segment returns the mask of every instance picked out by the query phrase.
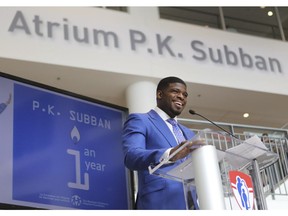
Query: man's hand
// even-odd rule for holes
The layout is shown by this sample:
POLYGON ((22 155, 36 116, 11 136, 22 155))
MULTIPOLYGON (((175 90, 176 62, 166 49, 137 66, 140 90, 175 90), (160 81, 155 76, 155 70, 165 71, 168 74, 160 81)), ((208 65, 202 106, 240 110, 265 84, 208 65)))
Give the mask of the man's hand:
POLYGON ((206 144, 204 139, 196 139, 198 140, 191 141, 187 141, 187 140, 182 142, 178 145, 175 147, 171 149, 170 154, 171 155, 180 148, 184 145, 186 145, 186 146, 174 155, 170 160, 170 161, 174 162, 180 159, 184 158, 188 155, 194 150, 206 144))

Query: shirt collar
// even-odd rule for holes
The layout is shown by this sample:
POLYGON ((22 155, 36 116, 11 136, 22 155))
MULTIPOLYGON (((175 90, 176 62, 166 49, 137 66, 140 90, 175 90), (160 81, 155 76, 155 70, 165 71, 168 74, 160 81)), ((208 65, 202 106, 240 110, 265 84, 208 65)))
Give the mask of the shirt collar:
MULTIPOLYGON (((171 117, 161 109, 160 108, 156 106, 154 109, 159 116, 165 121, 168 119, 172 118, 171 117)), ((177 121, 177 117, 176 115, 174 119, 177 121)))

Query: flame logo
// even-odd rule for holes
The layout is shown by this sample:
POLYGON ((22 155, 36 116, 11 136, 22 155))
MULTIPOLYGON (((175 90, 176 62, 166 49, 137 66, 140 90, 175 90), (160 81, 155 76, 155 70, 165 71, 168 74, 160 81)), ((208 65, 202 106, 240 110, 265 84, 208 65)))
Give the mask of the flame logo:
POLYGON ((77 144, 79 142, 80 138, 80 134, 76 126, 74 126, 71 132, 71 139, 73 140, 74 144, 77 144))

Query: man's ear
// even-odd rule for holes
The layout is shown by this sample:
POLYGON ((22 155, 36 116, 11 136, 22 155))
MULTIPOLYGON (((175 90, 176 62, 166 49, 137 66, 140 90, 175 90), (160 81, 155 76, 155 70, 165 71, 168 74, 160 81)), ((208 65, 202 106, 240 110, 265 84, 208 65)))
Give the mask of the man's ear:
POLYGON ((157 93, 157 99, 161 99, 163 95, 163 92, 160 90, 158 90, 157 93))

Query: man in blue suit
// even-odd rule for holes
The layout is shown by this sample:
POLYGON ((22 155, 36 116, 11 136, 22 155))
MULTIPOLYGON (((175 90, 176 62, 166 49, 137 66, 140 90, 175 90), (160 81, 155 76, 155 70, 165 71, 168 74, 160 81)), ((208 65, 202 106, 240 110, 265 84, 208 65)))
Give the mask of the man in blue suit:
MULTIPOLYGON (((167 158, 181 146, 190 140, 195 134, 185 126, 178 124, 185 139, 186 140, 179 143, 176 136, 173 132, 172 126, 167 120, 171 118, 177 120, 177 116, 181 114, 186 105, 188 96, 186 83, 182 79, 175 77, 166 77, 159 82, 156 93, 157 107, 151 110, 147 113, 138 113, 130 114, 124 125, 123 134, 123 147, 125 158, 125 164, 127 168, 138 172, 138 191, 136 205, 136 209, 187 209, 183 190, 183 186, 181 182, 176 181, 149 174, 148 167, 152 164, 156 165, 164 159, 167 158)), ((185 147, 170 159, 166 166, 176 166, 180 163, 180 159, 184 158, 192 152, 191 148, 185 147)), ((192 193, 194 204, 193 209, 198 209, 196 194, 195 189, 192 193)))

